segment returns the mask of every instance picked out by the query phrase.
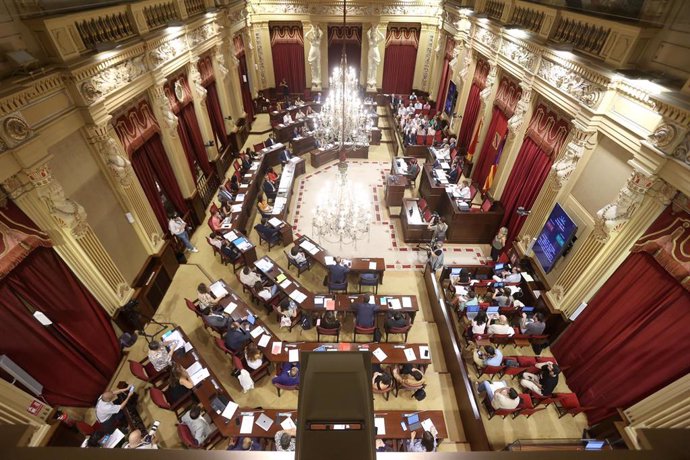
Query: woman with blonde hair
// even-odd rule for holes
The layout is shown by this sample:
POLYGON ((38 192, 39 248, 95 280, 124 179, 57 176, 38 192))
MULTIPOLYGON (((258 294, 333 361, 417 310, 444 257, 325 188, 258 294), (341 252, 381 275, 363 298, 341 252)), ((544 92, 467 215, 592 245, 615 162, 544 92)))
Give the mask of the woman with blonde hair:
POLYGON ((507 227, 501 227, 498 232, 495 236, 491 244, 491 257, 494 262, 497 262, 500 256, 501 252, 505 246, 507 238, 508 232, 507 227))

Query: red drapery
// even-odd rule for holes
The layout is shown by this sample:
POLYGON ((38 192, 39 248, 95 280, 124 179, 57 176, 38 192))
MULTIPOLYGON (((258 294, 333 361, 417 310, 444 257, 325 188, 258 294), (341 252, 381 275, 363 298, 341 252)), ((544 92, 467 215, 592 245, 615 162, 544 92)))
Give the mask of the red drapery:
POLYGON ((410 94, 412 90, 418 43, 418 32, 416 28, 400 27, 389 27, 386 42, 382 87, 383 92, 389 94, 410 94))
POLYGON ((690 345, 690 336, 687 332, 687 326, 690 322, 690 294, 647 253, 632 253, 621 265, 598 292, 584 311, 551 348, 560 365, 567 367, 564 371, 569 388, 577 394, 582 405, 597 407, 587 412, 589 424, 594 424, 616 413, 616 408, 627 407, 690 372, 690 360, 682 357, 690 345))
POLYGON ((446 43, 444 58, 443 69, 441 76, 439 87, 436 99, 436 108, 437 112, 442 111, 445 105, 446 95, 449 86, 450 78, 450 66, 449 64, 453 57, 453 51, 455 47, 455 42, 452 38, 448 37, 446 43))
POLYGON ((167 157, 159 135, 157 133, 133 153, 131 160, 132 166, 139 180, 159 223, 164 231, 168 232, 168 212, 175 211, 184 216, 189 210, 180 190, 173 171, 167 157), (167 200, 167 209, 163 202, 156 184, 160 186, 167 200))
POLYGON ((463 116, 461 127, 459 132, 458 141, 460 152, 464 153, 468 151, 474 133, 478 115, 481 104, 480 95, 481 91, 485 88, 486 80, 490 67, 488 63, 482 59, 478 59, 463 116))
POLYGON ((247 120, 251 123, 254 119, 254 109, 250 86, 249 83, 249 78, 243 40, 241 35, 236 35, 233 40, 235 51, 235 56, 239 62, 238 69, 244 113, 246 113, 247 120))
POLYGON ((271 26, 271 47, 273 60, 276 88, 284 77, 286 79, 290 92, 295 92, 299 93, 303 92, 306 87, 304 47, 302 31, 301 26, 271 26))
POLYGON ((44 386, 44 395, 50 404, 84 407, 93 405, 100 394, 104 391, 120 360, 120 353, 118 343, 109 320, 97 302, 52 249, 39 247, 0 282, 0 349, 44 386), (54 323, 50 326, 44 327, 35 319, 23 301, 36 310, 43 312, 54 323))
POLYGON ((532 207, 549 173, 554 158, 562 147, 569 133, 569 123, 550 110, 543 104, 539 104, 536 109, 528 127, 525 139, 518 154, 501 199, 505 209, 502 225, 508 228, 508 249, 516 238, 526 218, 517 214, 516 209, 521 206, 528 210, 532 207))
POLYGON ((348 67, 353 67, 358 78, 360 73, 361 49, 361 26, 328 26, 328 56, 329 76, 331 75, 334 67, 340 66, 342 50, 344 44, 347 57, 348 67))
POLYGON ((502 144, 507 131, 507 117, 499 107, 494 105, 491 122, 488 128, 482 147, 480 156, 476 163, 472 173, 473 181, 479 184, 480 188, 484 184, 491 168, 495 161, 497 153, 502 144))
POLYGON ((51 247, 52 245, 47 234, 39 230, 27 216, 10 200, 5 200, 4 204, 0 203, 0 279, 8 274, 28 256, 32 251, 38 247, 51 247))
POLYGON ((219 99, 215 81, 206 86, 207 94, 206 105, 213 132, 216 138, 216 140, 220 145, 220 150, 223 151, 228 142, 228 137, 225 127, 225 123, 219 99))
POLYGON ((195 163, 197 163, 205 176, 208 176, 212 171, 205 148, 203 138, 198 123, 193 104, 189 103, 182 108, 178 114, 179 121, 177 131, 179 136, 193 176, 196 180, 197 174, 195 163))
POLYGON ((124 114, 116 119, 114 123, 114 128, 124 147, 130 157, 134 151, 140 147, 155 134, 161 131, 155 118, 147 101, 144 100, 137 103, 124 114))

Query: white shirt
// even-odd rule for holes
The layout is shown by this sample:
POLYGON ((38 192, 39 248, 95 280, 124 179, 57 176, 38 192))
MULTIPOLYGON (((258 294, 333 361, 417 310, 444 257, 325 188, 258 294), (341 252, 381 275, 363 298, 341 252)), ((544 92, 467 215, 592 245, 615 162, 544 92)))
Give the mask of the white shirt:
POLYGON ((519 273, 513 273, 504 278, 504 282, 509 283, 519 283, 521 280, 521 274, 519 273))
POLYGON ((120 405, 111 402, 105 401, 100 398, 99 399, 96 406, 96 417, 99 422, 103 423, 107 421, 112 415, 117 414, 120 410, 120 405))
POLYGON ((292 119, 289 113, 285 115, 284 115, 283 119, 283 123, 286 124, 290 124, 292 123, 292 119))
POLYGON ((248 366, 252 369, 256 370, 257 369, 263 364, 263 360, 261 357, 258 359, 254 360, 250 360, 245 354, 246 361, 248 366))
POLYGON ((514 335, 514 329, 508 325, 504 325, 496 323, 496 324, 489 325, 487 332, 489 334, 498 334, 511 336, 514 335))
POLYGON ((211 434, 214 430, 201 414, 198 418, 192 419, 188 411, 181 417, 181 422, 188 426, 193 436, 199 444, 202 444, 210 433, 211 434))
POLYGON ((459 191, 460 198, 463 199, 467 200, 470 199, 471 195, 471 191, 470 187, 461 187, 459 191))
POLYGON ((261 282, 261 277, 251 270, 249 274, 245 274, 244 271, 241 271, 239 276, 240 280, 243 284, 248 286, 253 287, 256 282, 261 282))
POLYGON ((176 235, 180 234, 184 232, 186 228, 186 224, 181 218, 177 217, 178 218, 170 219, 169 222, 169 229, 171 233, 171 234, 176 235))
POLYGON ((301 251, 297 253, 297 255, 291 256, 296 263, 300 264, 306 261, 306 256, 301 251))

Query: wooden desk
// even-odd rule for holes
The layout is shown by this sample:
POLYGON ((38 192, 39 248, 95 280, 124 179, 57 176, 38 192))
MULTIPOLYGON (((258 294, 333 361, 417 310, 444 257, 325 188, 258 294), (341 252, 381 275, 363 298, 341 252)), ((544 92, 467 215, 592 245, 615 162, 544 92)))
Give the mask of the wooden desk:
MULTIPOLYGON (((228 436, 246 436, 256 438, 264 438, 273 439, 278 431, 282 430, 281 424, 286 418, 291 417, 293 421, 297 420, 297 410, 269 409, 255 410, 243 408, 237 411, 235 415, 236 420, 229 424, 228 436), (254 415, 255 421, 263 413, 274 421, 267 431, 254 423, 252 432, 247 434, 240 434, 241 419, 243 414, 254 415)), ((446 439, 448 435, 443 414, 441 410, 421 411, 407 411, 387 410, 374 412, 374 417, 381 417, 385 419, 385 435, 377 435, 377 439, 385 439, 404 440, 410 438, 410 430, 402 430, 401 421, 407 425, 406 416, 415 413, 419 413, 420 421, 430 418, 438 432, 438 440, 446 439)))
POLYGON ((266 223, 271 227, 279 229, 282 238, 282 242, 283 246, 287 246, 292 243, 293 239, 292 227, 283 220, 277 219, 280 223, 276 223, 276 225, 271 224, 271 219, 266 223))
MULTIPOLYGON (((409 314, 412 324, 419 309, 417 297, 413 295, 390 295, 356 294, 336 294, 335 311, 353 312, 352 305, 363 297, 367 299, 373 296, 375 305, 378 307, 375 312, 377 316, 383 316, 390 312, 398 311, 409 314), (405 308, 395 309, 389 308, 388 299, 398 299, 402 303, 402 297, 409 297, 411 300, 411 307, 405 308)), ((325 307, 319 306, 319 309, 325 311, 325 307)))
POLYGON ((313 309, 314 305, 314 295, 306 287, 301 285, 288 271, 284 270, 273 260, 269 256, 265 256, 257 261, 253 263, 268 279, 277 284, 282 292, 289 296, 296 291, 302 292, 307 297, 300 302, 296 302, 302 309, 313 309), (285 275, 286 279, 290 280, 290 284, 285 287, 276 282, 276 278, 281 274, 285 275), (272 265, 271 269, 263 270, 260 266, 260 260, 265 260, 271 263, 272 265))
MULTIPOLYGON (((336 147, 332 147, 328 149, 321 148, 311 151, 311 166, 317 168, 322 166, 329 162, 337 160, 340 154, 340 149, 336 147)), ((355 158, 366 159, 368 158, 369 146, 359 146, 353 149, 348 146, 344 149, 347 158, 355 158)))
MULTIPOLYGON (((233 435, 232 428, 236 426, 229 420, 216 413, 211 404, 214 397, 218 396, 232 402, 233 400, 230 395, 220 382, 213 369, 204 359, 200 354, 198 349, 194 348, 186 353, 183 347, 181 353, 179 348, 173 355, 173 360, 181 365, 186 369, 197 361, 208 370, 210 375, 195 386, 192 390, 206 412, 211 418, 214 424, 223 436, 228 437, 233 435)), ((184 332, 180 326, 174 329, 179 331, 185 341, 191 343, 188 336, 184 332)))
POLYGON ((231 226, 223 230, 237 229, 245 234, 247 230, 246 227, 247 223, 252 221, 254 216, 256 200, 267 168, 265 155, 259 160, 255 161, 251 170, 242 177, 238 193, 232 204, 236 210, 232 212, 228 218, 231 226), (241 201, 237 200, 240 195, 244 195, 241 201))
POLYGON ((385 189, 385 202, 387 207, 396 206, 402 206, 404 194, 409 182, 405 176, 399 175, 388 175, 386 180, 385 189))
POLYGON ((423 219, 419 212, 418 203, 419 200, 415 198, 404 198, 399 215, 403 232, 403 239, 405 243, 420 242, 426 242, 430 241, 433 233, 433 231, 428 228, 428 224, 423 219))
POLYGON ((268 168, 269 165, 272 167, 280 164, 279 158, 281 153, 285 150, 285 145, 281 141, 269 147, 264 148, 258 152, 263 155, 264 162, 268 168))
POLYGON ((245 265, 251 264, 257 260, 256 248, 251 242, 247 236, 238 230, 230 230, 223 235, 223 238, 232 243, 240 252, 244 261, 245 265), (243 237, 249 243, 250 247, 246 246, 242 248, 234 243, 239 237, 243 237))
MULTIPOLYGON (((379 275, 379 284, 382 284, 382 281, 385 269, 385 260, 382 258, 352 258, 351 261, 350 272, 358 275, 364 273, 375 273, 379 275), (372 269, 369 264, 375 261, 376 267, 372 269)), ((322 247, 312 239, 305 235, 295 240, 295 245, 300 246, 305 242, 308 242, 320 249, 314 255, 305 249, 304 251, 306 256, 320 264, 324 269, 328 270, 326 260, 327 257, 335 257, 330 254, 322 247)))
POLYGON ((295 155, 301 155, 308 152, 312 150, 316 147, 316 138, 312 135, 307 135, 299 138, 295 138, 291 140, 292 153, 295 155))
POLYGON ((302 352, 309 352, 321 347, 327 352, 352 351, 372 352, 379 348, 388 356, 381 362, 371 354, 371 359, 373 364, 391 365, 402 364, 411 364, 418 365, 423 372, 431 362, 430 358, 423 359, 420 355, 420 346, 424 346, 428 347, 428 344, 422 343, 408 343, 404 344, 384 343, 346 343, 342 342, 338 343, 328 342, 324 343, 314 342, 307 342, 287 343, 283 343, 281 354, 272 355, 269 348, 267 355, 268 359, 272 362, 279 363, 289 363, 289 350, 296 349, 302 352), (403 350, 408 348, 413 348, 416 360, 408 361, 403 350))
POLYGON ((310 102, 299 106, 290 106, 289 108, 279 111, 273 111, 269 112, 270 120, 272 124, 277 123, 282 123, 284 115, 289 112, 292 118, 297 113, 300 109, 306 115, 307 106, 311 106, 312 110, 316 112, 320 112, 321 108, 321 103, 314 102, 310 102))
POLYGON ((370 140, 370 145, 380 145, 381 141, 382 133, 380 128, 376 127, 370 130, 370 135, 369 142, 370 140))
POLYGON ((305 160, 302 158, 293 157, 288 164, 284 165, 281 175, 276 198, 270 215, 279 219, 285 220, 289 212, 289 207, 294 185, 295 179, 297 177, 305 172, 305 160))
POLYGON ((422 145, 416 145, 412 144, 405 147, 404 152, 404 156, 410 156, 418 158, 426 158, 428 155, 428 146, 422 145))
POLYGON ((432 210, 438 210, 442 198, 446 193, 444 184, 436 184, 436 179, 433 174, 432 164, 424 164, 424 165, 420 174, 421 178, 420 180, 419 191, 420 196, 425 199, 432 210))
POLYGON ((298 121, 294 121, 291 123, 286 125, 282 123, 282 122, 274 126, 273 130, 276 140, 282 143, 287 142, 291 140, 293 136, 293 132, 295 127, 301 128, 306 122, 306 118, 298 121))
POLYGON ((481 209, 473 208, 468 211, 462 211, 458 208, 456 200, 444 192, 438 211, 439 215, 444 217, 448 226, 446 237, 448 243, 479 244, 490 244, 498 231, 505 211, 500 201, 495 201, 488 212, 482 212, 481 209))

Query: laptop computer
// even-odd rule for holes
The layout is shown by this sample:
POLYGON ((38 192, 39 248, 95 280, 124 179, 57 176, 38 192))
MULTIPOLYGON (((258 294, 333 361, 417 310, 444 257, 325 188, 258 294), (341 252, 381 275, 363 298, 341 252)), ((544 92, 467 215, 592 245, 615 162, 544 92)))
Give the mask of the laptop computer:
POLYGON ((212 407, 217 413, 221 413, 225 408, 230 400, 224 395, 217 395, 212 398, 210 402, 212 407))
POLYGON ((252 325, 254 325, 256 320, 256 319, 250 312, 247 317, 247 322, 248 322, 252 325))
POLYGON ((487 315, 498 314, 499 312, 499 306, 489 306, 486 311, 487 315))
POLYGON ((534 312, 535 308, 534 306, 523 306, 521 309, 521 311, 528 314, 534 312))
POLYGON ((410 431, 416 430, 422 427, 419 415, 420 414, 416 413, 411 415, 407 416, 407 420, 408 426, 410 431))
POLYGON ((479 311, 480 307, 477 305, 470 305, 466 307, 466 316, 470 321, 474 319, 477 315, 479 311))

